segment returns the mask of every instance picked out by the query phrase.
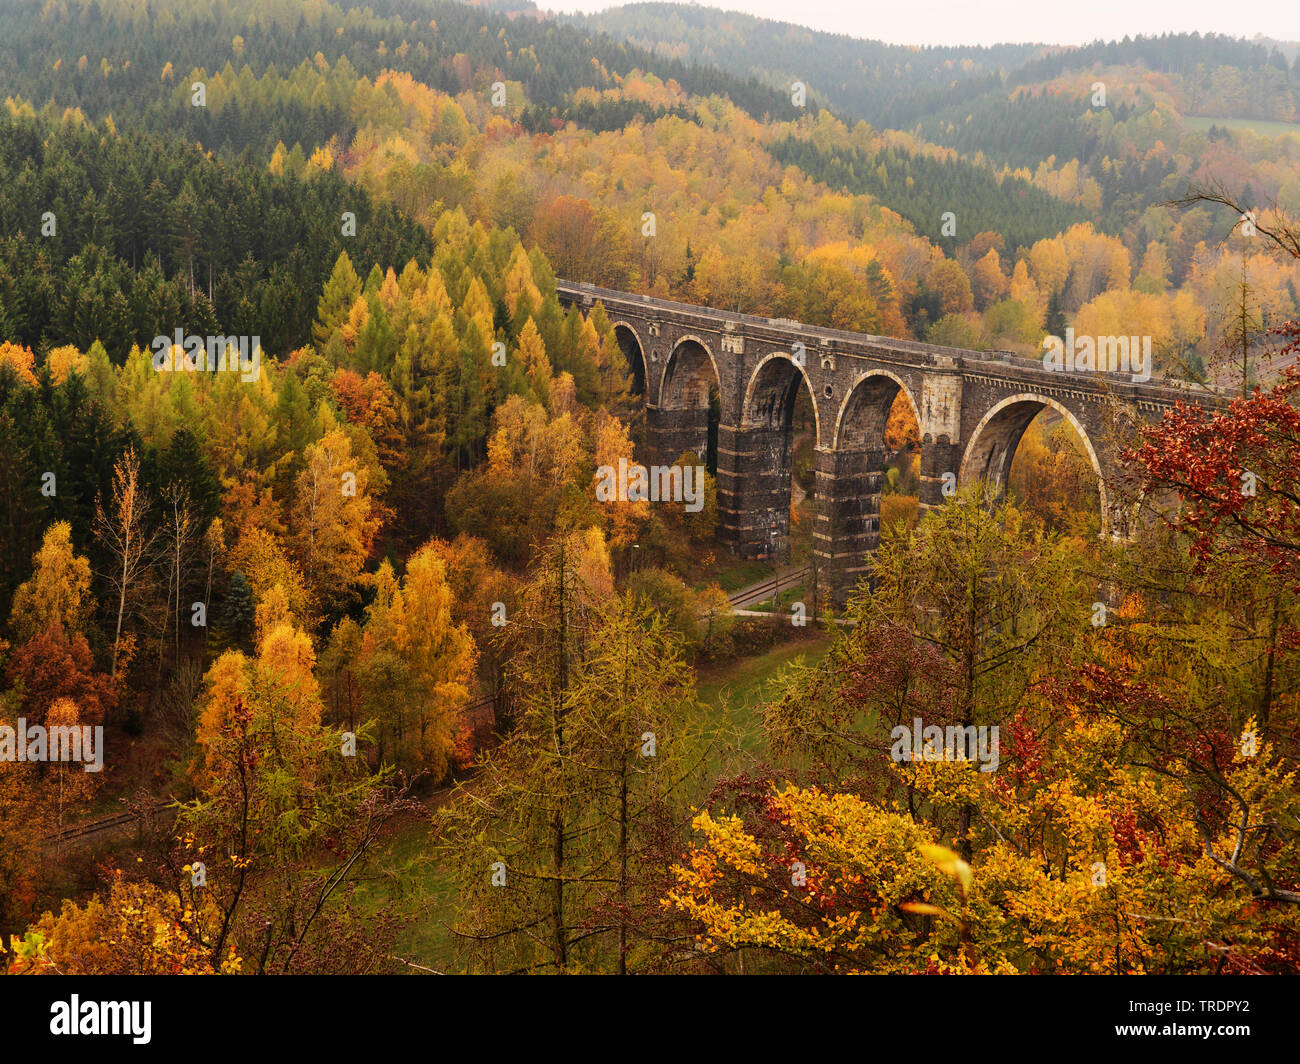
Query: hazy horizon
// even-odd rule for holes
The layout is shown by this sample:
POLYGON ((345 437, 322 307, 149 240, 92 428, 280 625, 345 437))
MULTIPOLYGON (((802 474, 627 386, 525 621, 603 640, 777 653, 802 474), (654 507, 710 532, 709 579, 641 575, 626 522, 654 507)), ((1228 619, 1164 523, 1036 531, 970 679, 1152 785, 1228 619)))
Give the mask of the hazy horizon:
MULTIPOLYGON (((1300 38, 1300 11, 1276 0, 1252 6, 1248 15, 1213 0, 1158 0, 1138 6, 1126 0, 1099 0, 1085 8, 1064 9, 1026 0, 983 0, 979 5, 960 5, 951 0, 917 0, 903 7, 861 6, 838 0, 807 0, 795 7, 782 0, 728 0, 724 3, 695 5, 796 24, 815 30, 902 45, 984 46, 1002 43, 1031 43, 1068 46, 1132 36, 1179 32, 1214 33, 1249 38, 1260 35, 1290 42, 1300 38)), ((628 5, 620 0, 567 0, 552 11, 592 14, 628 5)))

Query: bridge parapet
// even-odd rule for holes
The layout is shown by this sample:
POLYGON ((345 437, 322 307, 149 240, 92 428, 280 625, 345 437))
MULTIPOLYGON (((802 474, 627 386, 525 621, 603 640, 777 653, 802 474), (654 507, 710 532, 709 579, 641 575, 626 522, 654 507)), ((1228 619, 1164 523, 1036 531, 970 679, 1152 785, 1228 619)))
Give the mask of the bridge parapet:
POLYGON ((1004 488, 1019 438, 1039 411, 1050 406, 1069 420, 1083 440, 1097 476, 1105 535, 1113 523, 1114 498, 1108 498, 1106 483, 1118 471, 1107 430, 1111 407, 1118 402, 1150 420, 1181 400, 1214 405, 1221 397, 1172 380, 1135 381, 1127 373, 1064 373, 1006 351, 974 351, 808 325, 796 321, 722 310, 557 280, 561 301, 587 311, 599 301, 616 327, 631 362, 639 362, 645 385, 647 423, 656 461, 671 462, 687 449, 706 454, 714 430, 721 535, 742 557, 779 557, 788 547, 793 414, 797 393, 804 388, 812 406, 816 448, 814 549, 838 598, 866 572, 879 539, 880 500, 888 454, 883 435, 891 405, 900 394, 912 405, 921 431, 921 508, 940 504, 952 488, 979 478, 1004 488), (709 398, 715 388, 720 409, 716 430, 710 425, 709 398))

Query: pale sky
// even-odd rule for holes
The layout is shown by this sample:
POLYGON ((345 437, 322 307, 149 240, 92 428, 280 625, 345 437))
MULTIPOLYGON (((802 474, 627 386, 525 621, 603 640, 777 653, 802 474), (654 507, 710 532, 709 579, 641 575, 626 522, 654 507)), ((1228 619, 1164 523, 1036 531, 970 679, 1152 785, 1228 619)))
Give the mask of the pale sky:
MULTIPOLYGON (((1295 0, 1246 0, 1237 4, 1223 0, 900 0, 726 0, 704 5, 807 26, 814 29, 901 44, 986 45, 1000 42, 1070 44, 1168 32, 1213 32, 1251 38, 1259 34, 1285 40, 1300 40, 1300 3, 1295 0)), ((538 7, 589 13, 622 5, 608 0, 538 0, 538 7)))

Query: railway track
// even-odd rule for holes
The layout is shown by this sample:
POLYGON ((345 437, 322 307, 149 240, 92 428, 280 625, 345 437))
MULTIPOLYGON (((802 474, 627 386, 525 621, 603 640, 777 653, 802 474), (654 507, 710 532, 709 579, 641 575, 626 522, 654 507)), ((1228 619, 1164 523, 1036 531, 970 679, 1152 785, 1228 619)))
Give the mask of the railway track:
POLYGON ((774 576, 762 582, 742 589, 728 596, 731 606, 736 609, 762 602, 772 597, 778 590, 797 586, 803 582, 810 572, 808 565, 797 569, 774 576))
MULTIPOLYGON (((162 802, 149 807, 142 815, 133 811, 126 811, 97 819, 68 826, 47 834, 44 841, 49 845, 56 845, 74 841, 133 826, 143 819, 148 820, 173 807, 171 802, 162 802)), ((479 741, 485 741, 485 734, 490 732, 495 721, 493 697, 486 697, 464 706, 463 713, 479 741)))
MULTIPOLYGON (((44 840, 48 843, 61 843, 76 840, 138 823, 143 819, 138 812, 128 811, 95 820, 72 825, 46 835, 44 840)), ((143 818, 151 818, 170 807, 172 803, 158 803, 145 811, 143 818)))

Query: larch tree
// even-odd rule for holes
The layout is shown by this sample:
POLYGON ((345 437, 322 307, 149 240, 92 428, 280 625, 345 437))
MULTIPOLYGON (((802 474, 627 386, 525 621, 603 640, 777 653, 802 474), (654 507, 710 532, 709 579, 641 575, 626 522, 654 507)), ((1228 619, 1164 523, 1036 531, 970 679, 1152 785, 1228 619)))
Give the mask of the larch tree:
POLYGON ((432 768, 437 778, 459 752, 463 761, 464 725, 459 712, 468 700, 469 685, 478 655, 466 625, 452 622, 452 595, 443 558, 428 545, 411 557, 404 575, 395 626, 397 647, 408 665, 413 686, 412 702, 416 712, 416 742, 422 763, 432 768))
POLYGON ((525 323, 519 335, 519 351, 518 356, 530 385, 532 396, 535 401, 544 405, 548 402, 552 377, 552 367, 543 342, 535 324, 531 316, 525 323))
POLYGON ((304 467, 297 478, 293 513, 294 541, 306 585, 328 614, 346 604, 352 597, 380 522, 373 515, 373 503, 369 490, 369 470, 355 458, 347 434, 336 428, 307 448, 304 467))
POLYGON ((653 970, 679 945, 658 912, 668 866, 662 857, 682 820, 681 792, 700 760, 685 721, 693 687, 677 641, 659 620, 612 594, 607 556, 598 529, 595 534, 561 533, 548 545, 509 625, 514 653, 509 681, 516 709, 514 730, 484 760, 472 794, 465 793, 444 812, 448 856, 455 861, 462 892, 457 932, 465 946, 470 970, 580 972, 653 970), (607 693, 616 686, 622 695, 612 703, 607 693))
MULTIPOLYGON (((849 608, 859 628, 814 676, 830 682, 827 688, 815 679, 804 695, 792 690, 768 716, 775 739, 793 749, 825 749, 829 736, 841 736, 839 755, 856 744, 882 741, 881 722, 910 723, 913 713, 936 725, 999 726, 1013 716, 1043 663, 1057 660, 1078 634, 1089 630, 1089 615, 1077 576, 1078 564, 1067 542, 1026 527, 1019 512, 1004 501, 994 503, 984 485, 976 485, 927 515, 916 529, 881 544, 871 588, 863 590, 849 608), (895 648, 885 663, 877 651, 885 644, 895 648), (798 708, 806 694, 811 713, 798 708)), ((951 829, 964 859, 970 860, 972 806, 960 802, 951 829)))
POLYGON ((318 305, 316 322, 313 327, 313 336, 319 345, 324 345, 336 329, 346 322, 348 314, 361 293, 361 281, 346 252, 340 252, 329 278, 326 282, 318 305))
MULTIPOLYGON (((314 675, 315 657, 309 637, 291 624, 280 623, 263 634, 255 659, 233 650, 221 656, 206 676, 197 737, 200 754, 193 769, 199 795, 182 809, 177 822, 177 846, 169 862, 183 899, 195 910, 211 903, 218 912, 198 930, 209 963, 217 969, 233 955, 245 958, 243 970, 259 973, 317 970, 362 972, 386 970, 392 931, 385 919, 368 926, 356 912, 357 877, 386 823, 410 804, 389 789, 389 772, 370 773, 349 751, 342 732, 322 725, 320 691, 314 675), (203 865, 203 876, 195 876, 196 862, 203 865)), ((355 734, 358 746, 370 740, 364 727, 355 734)))
POLYGON ((428 772, 434 780, 442 780, 453 765, 466 760, 466 734, 461 712, 467 702, 478 651, 466 626, 452 620, 452 598, 444 559, 430 544, 414 554, 400 582, 386 561, 375 576, 375 593, 362 630, 355 669, 361 688, 360 707, 377 721, 379 759, 411 772, 428 772))

